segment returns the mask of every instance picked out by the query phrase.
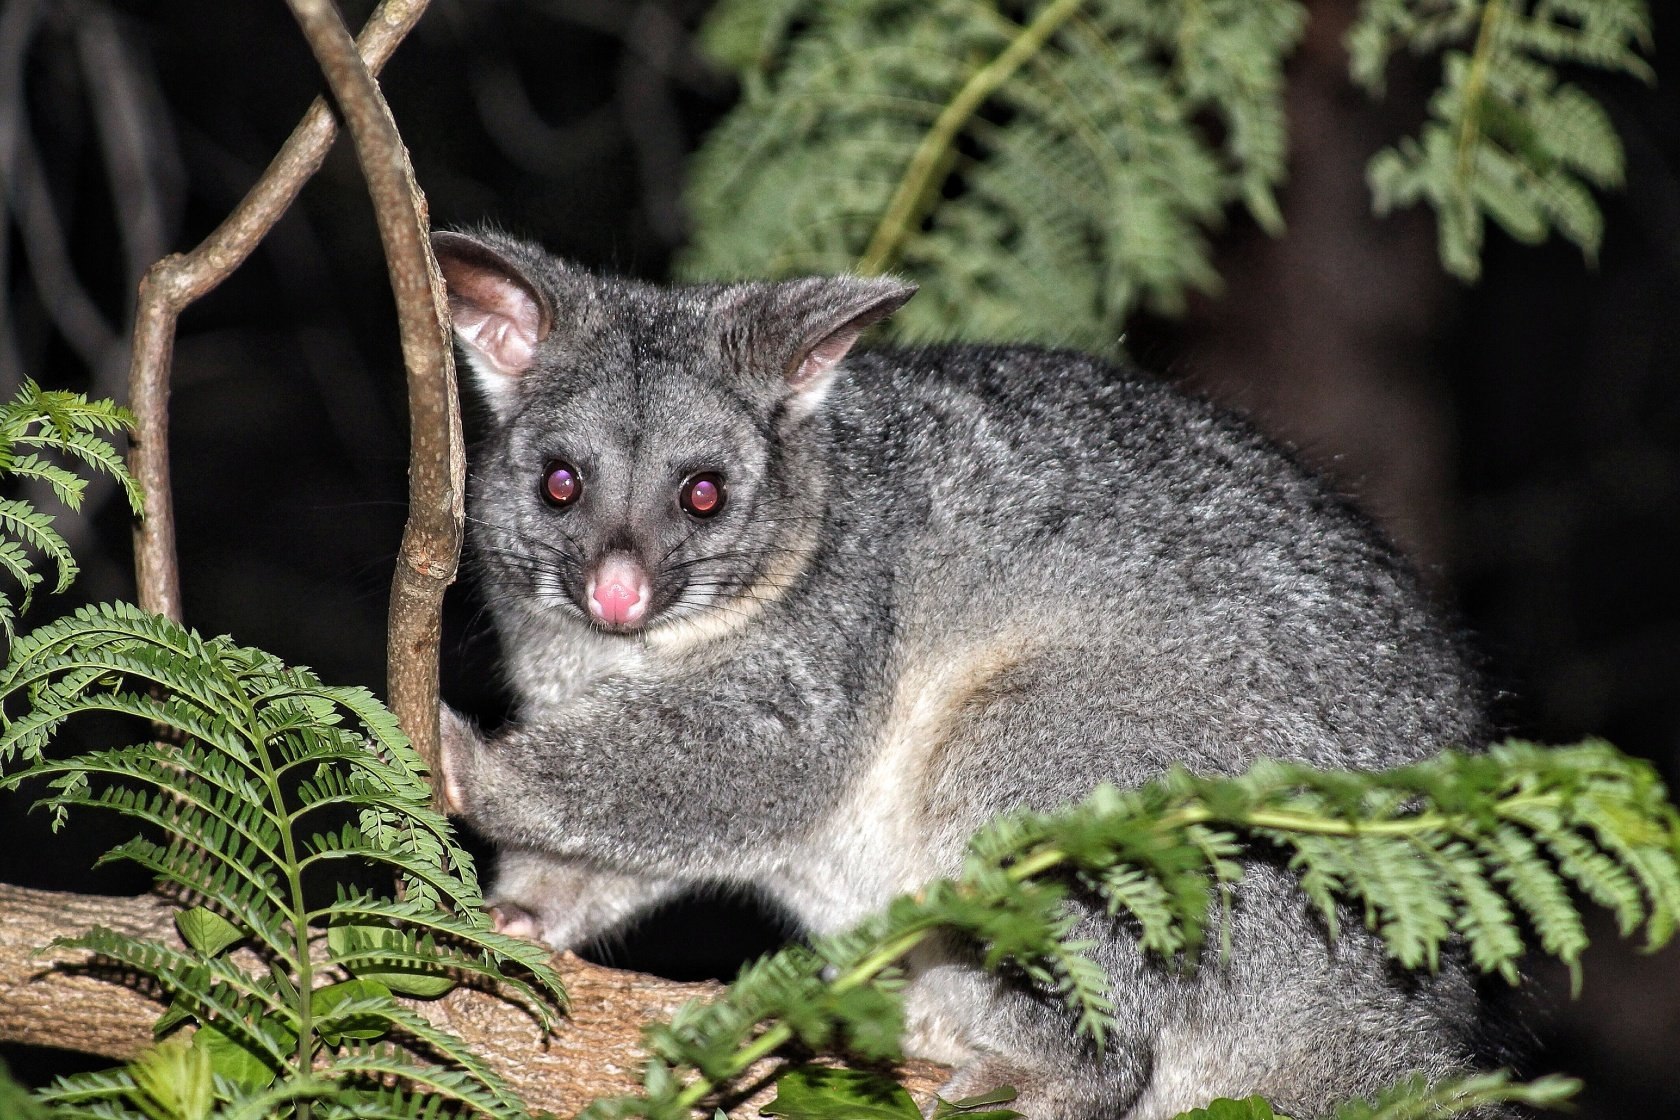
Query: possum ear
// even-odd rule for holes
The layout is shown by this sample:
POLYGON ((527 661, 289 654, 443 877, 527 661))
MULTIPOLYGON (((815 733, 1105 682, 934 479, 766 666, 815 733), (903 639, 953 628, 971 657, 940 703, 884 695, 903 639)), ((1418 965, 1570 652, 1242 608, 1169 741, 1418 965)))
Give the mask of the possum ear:
POLYGON ((819 307, 787 368, 786 379, 797 394, 825 388, 839 362, 846 356, 864 329, 894 313, 916 293, 916 286, 889 278, 865 279, 845 277, 821 281, 822 292, 818 299, 819 307))
POLYGON ((505 415, 512 405, 521 376, 532 366, 534 349, 550 332, 554 323, 553 307, 539 286, 499 247, 461 233, 441 232, 432 234, 432 246, 445 282, 454 333, 464 349, 477 385, 498 415, 505 415))
POLYGON ((755 285, 733 312, 749 319, 750 346, 761 369, 774 370, 778 377, 775 392, 790 397, 790 415, 796 418, 810 413, 821 401, 839 365, 866 328, 893 313, 916 293, 916 286, 888 277, 867 278, 845 276, 806 278, 768 285, 755 285))

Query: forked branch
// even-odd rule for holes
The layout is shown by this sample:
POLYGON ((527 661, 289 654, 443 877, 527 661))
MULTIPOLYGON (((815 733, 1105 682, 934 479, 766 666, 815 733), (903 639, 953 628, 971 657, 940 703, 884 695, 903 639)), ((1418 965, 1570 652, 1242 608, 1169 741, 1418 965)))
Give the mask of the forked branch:
POLYGON ((395 297, 408 389, 411 437, 408 516, 393 583, 388 624, 388 704, 430 768, 435 771, 438 757, 438 653, 443 595, 456 574, 462 534, 465 460, 452 351, 442 282, 429 245, 425 206, 395 122, 369 68, 364 63, 331 0, 287 0, 323 72, 354 144, 371 195, 395 297))
MULTIPOLYGON (((185 308, 220 284, 247 259, 319 168, 337 135, 337 123, 325 99, 317 99, 248 195, 204 242, 188 253, 168 256, 149 269, 140 286, 130 373, 130 404, 137 418, 129 466, 146 493, 146 510, 134 533, 139 604, 180 622, 182 614, 168 455, 169 380, 177 322, 185 308)), ((430 380, 417 391, 423 399, 415 416, 410 525, 405 537, 394 592, 390 657, 391 704, 425 758, 435 760, 436 638, 442 589, 453 576, 459 513, 452 534, 446 524, 460 500, 460 441, 449 352, 444 341, 441 372, 436 357, 417 362, 413 354, 426 330, 403 326, 405 360, 410 368, 411 407, 418 377, 430 380), (442 475, 455 479, 454 485, 438 485, 442 475)), ((427 0, 381 0, 355 45, 368 73, 377 73, 425 10, 427 0)), ((433 308, 430 293, 416 298, 399 295, 399 307, 433 308)), ((392 255, 393 274, 424 275, 392 255)))

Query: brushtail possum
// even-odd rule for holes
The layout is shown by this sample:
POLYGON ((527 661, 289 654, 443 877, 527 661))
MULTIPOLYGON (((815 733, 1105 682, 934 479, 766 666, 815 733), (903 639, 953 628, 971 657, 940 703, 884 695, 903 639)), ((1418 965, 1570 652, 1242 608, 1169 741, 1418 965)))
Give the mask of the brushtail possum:
MULTIPOLYGON (((1176 763, 1209 774, 1239 772, 1263 756, 1333 767, 1384 768, 1483 738, 1484 699, 1455 641, 1433 617, 1405 563, 1368 523, 1289 456, 1232 416, 1129 370, 1079 355, 1018 345, 853 351, 860 333, 908 300, 915 289, 893 278, 835 277, 667 288, 595 276, 501 234, 439 233, 434 237, 456 333, 494 428, 474 459, 470 535, 519 706, 515 722, 488 738, 447 710, 443 778, 450 805, 502 849, 492 900, 503 928, 564 948, 580 944, 689 883, 724 880, 767 892, 814 932, 838 931, 931 878, 957 872, 970 834, 1001 812, 1067 805, 1102 783, 1141 784, 1176 763)), ((1186 973, 1142 952, 1124 923, 1092 908, 1080 929, 1109 978, 1118 1024, 1100 1052, 1076 1033, 1072 1016, 1048 993, 980 971, 960 948, 928 949, 910 963, 906 1051, 956 1066, 947 1097, 1013 1084, 1031 1120, 1165 1119, 1216 1097, 1259 1093, 1302 1120, 1419 1071, 1435 1078, 1474 1069, 1480 1003, 1468 971, 1450 961, 1431 974, 1400 973, 1355 920, 1334 941, 1284 868, 1255 860, 1226 919, 1230 953, 1186 973)))

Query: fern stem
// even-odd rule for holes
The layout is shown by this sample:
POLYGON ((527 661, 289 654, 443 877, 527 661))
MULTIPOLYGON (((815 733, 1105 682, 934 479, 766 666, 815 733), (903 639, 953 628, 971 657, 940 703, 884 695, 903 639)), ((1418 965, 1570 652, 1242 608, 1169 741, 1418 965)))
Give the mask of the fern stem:
MULTIPOLYGON (((1430 832, 1457 832, 1463 826, 1450 815, 1423 813, 1382 821, 1319 817, 1306 813, 1283 810, 1263 810, 1229 818, 1228 822, 1251 828, 1271 829, 1296 833, 1348 837, 1363 835, 1408 837, 1430 832)), ((1558 808, 1565 804, 1565 796, 1555 792, 1510 795, 1499 800, 1496 812, 1499 817, 1520 822, 1522 818, 1513 812, 1543 807, 1558 808)), ((1199 808, 1184 819, 1202 823, 1222 819, 1199 808)))
MULTIPOLYGON (((269 793, 268 806, 280 816, 279 833, 284 860, 281 867, 286 877, 290 900, 290 914, 296 960, 298 997, 297 1076, 308 1077, 312 1073, 314 1056, 313 995, 313 963, 310 956, 308 910, 303 890, 301 861, 289 822, 284 815, 285 800, 267 738, 262 733, 260 720, 254 708, 245 702, 246 726, 253 730, 252 740, 269 793)), ((299 1120, 307 1120, 313 1111, 308 1101, 301 1101, 298 1110, 299 1120)))
POLYGON ((1455 176, 1461 193, 1467 194, 1472 173, 1475 148, 1480 139, 1480 104, 1484 94, 1491 65, 1496 30, 1504 13, 1504 0, 1488 0, 1483 10, 1465 84, 1463 115, 1460 122, 1456 146, 1457 155, 1455 176))
POLYGON ((995 59, 974 72, 938 116, 913 155, 856 267, 865 275, 881 273, 895 262, 907 237, 925 218, 956 138, 980 106, 1030 58, 1039 51, 1065 20, 1077 11, 1083 0, 1052 0, 995 59))
POLYGON ((832 982, 830 987, 837 991, 846 991, 868 981, 901 959, 924 940, 932 930, 932 926, 925 926, 905 933, 895 940, 886 944, 832 982))

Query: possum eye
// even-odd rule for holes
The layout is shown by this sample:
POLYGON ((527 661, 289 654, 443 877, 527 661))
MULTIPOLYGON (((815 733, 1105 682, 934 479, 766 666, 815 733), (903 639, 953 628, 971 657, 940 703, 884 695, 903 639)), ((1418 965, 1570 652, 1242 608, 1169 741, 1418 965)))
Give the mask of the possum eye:
POLYGON ((701 518, 709 518, 720 512, 726 501, 726 492, 723 476, 714 472, 701 472, 692 476, 683 484, 679 497, 682 508, 691 515, 701 518))
POLYGON ((545 465, 542 480, 541 495, 546 503, 557 509, 568 508, 582 496, 582 481, 577 469, 563 460, 550 460, 545 465))

